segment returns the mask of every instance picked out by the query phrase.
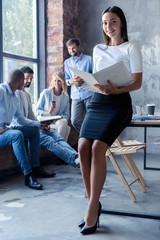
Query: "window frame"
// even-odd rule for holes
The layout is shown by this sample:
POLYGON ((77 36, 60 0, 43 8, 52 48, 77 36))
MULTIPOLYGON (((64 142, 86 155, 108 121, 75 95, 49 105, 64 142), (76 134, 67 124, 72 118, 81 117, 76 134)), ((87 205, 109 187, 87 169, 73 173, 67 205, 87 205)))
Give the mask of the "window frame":
POLYGON ((1 35, 0 44, 0 83, 3 83, 3 58, 7 57, 7 58, 26 61, 37 64, 37 85, 38 83, 37 90, 37 96, 38 98, 40 93, 46 86, 46 81, 45 81, 47 74, 47 67, 46 62, 47 64, 46 57, 46 42, 47 30, 46 32, 47 27, 46 22, 47 24, 46 14, 47 0, 36 0, 37 14, 37 58, 33 58, 17 55, 4 52, 3 51, 3 24, 2 5, 2 1, 0 1, 0 9, 1 13, 0 22, 0 37, 1 35))

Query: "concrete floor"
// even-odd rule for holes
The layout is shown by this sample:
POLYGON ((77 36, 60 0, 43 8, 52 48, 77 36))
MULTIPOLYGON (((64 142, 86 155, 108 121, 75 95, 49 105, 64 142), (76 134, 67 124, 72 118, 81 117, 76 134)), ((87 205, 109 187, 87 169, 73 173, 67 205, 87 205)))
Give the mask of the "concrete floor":
MULTIPOLYGON (((130 217, 107 214, 102 213, 100 220, 100 227, 94 235, 83 236, 79 232, 77 225, 84 215, 86 207, 87 201, 84 197, 84 190, 79 169, 75 169, 67 165, 57 165, 49 164, 44 167, 49 170, 53 169, 57 174, 55 178, 51 179, 42 179, 38 180, 44 185, 44 190, 40 191, 32 190, 24 186, 23 182, 24 180, 21 174, 15 175, 0 182, 0 240, 76 240, 85 239, 92 240, 96 239, 123 240, 130 240, 134 239, 141 240, 158 240, 160 235, 160 221, 151 219, 130 217)), ((101 202, 104 210, 116 210, 139 213, 146 214, 158 214, 160 217, 160 206, 159 202, 160 196, 160 171, 155 171, 143 170, 142 156, 136 156, 137 163, 148 184, 147 193, 140 192, 139 188, 135 185, 133 189, 139 202, 132 203, 119 178, 112 167, 110 162, 108 162, 108 174, 101 198, 101 202)))

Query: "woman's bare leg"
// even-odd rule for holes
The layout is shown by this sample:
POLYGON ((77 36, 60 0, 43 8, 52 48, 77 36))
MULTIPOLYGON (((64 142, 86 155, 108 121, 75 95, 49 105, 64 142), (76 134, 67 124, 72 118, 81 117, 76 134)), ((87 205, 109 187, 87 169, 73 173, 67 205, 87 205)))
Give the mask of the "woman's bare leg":
POLYGON ((106 163, 105 154, 108 148, 108 145, 103 142, 96 140, 95 140, 92 145, 92 157, 91 162, 90 181, 90 192, 88 208, 86 214, 86 226, 94 226, 97 220, 98 209, 99 205, 99 200, 102 190, 105 181, 106 175, 106 163))
POLYGON ((87 195, 88 200, 90 197, 90 181, 91 163, 91 157, 92 143, 93 141, 88 139, 82 138, 79 139, 78 147, 78 151, 79 155, 80 163, 81 172, 83 180, 85 186, 85 190, 87 195))

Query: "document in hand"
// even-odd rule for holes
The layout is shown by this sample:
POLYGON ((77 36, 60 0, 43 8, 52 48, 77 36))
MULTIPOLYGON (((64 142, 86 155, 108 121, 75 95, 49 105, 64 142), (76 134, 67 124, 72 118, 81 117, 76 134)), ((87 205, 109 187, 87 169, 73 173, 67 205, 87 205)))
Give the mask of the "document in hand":
POLYGON ((93 74, 76 69, 72 67, 70 67, 70 70, 76 75, 80 77, 84 80, 84 84, 82 86, 83 88, 88 89, 92 91, 100 92, 101 94, 101 91, 97 89, 97 88, 92 85, 97 84, 98 84, 106 86, 107 84, 107 80, 108 80, 116 86, 119 87, 127 85, 131 82, 133 81, 131 75, 122 61, 121 61, 117 63, 99 71, 93 74))
POLYGON ((55 120, 61 119, 62 117, 58 115, 54 116, 38 116, 37 118, 39 122, 51 121, 52 122, 55 120))

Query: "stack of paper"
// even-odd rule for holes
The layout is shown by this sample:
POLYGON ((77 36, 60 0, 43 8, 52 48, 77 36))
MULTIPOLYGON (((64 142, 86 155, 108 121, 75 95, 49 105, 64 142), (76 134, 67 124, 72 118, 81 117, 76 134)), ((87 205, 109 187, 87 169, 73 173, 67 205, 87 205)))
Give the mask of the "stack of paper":
POLYGON ((107 86, 107 80, 108 80, 117 87, 121 87, 127 85, 133 81, 131 75, 122 61, 117 63, 99 71, 93 74, 86 72, 80 70, 75 68, 71 67, 70 68, 73 73, 78 76, 84 80, 84 84, 82 86, 83 88, 98 92, 100 92, 100 93, 102 92, 95 87, 94 88, 94 84, 99 84, 105 86, 107 86))
POLYGON ((62 117, 58 115, 56 116, 38 116, 37 118, 39 122, 50 121, 52 121, 57 120, 62 118, 62 117))

